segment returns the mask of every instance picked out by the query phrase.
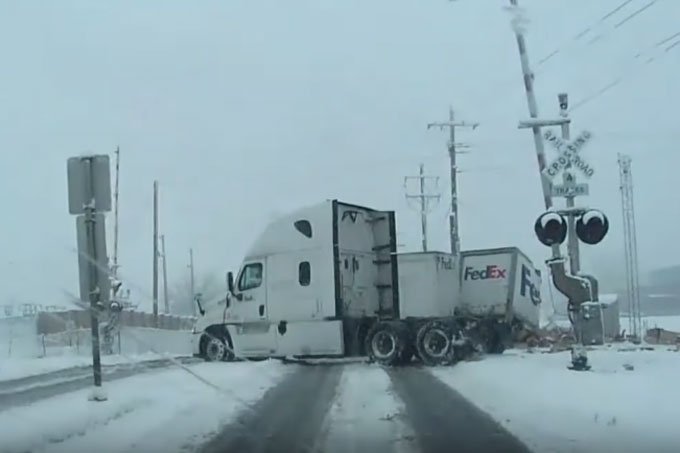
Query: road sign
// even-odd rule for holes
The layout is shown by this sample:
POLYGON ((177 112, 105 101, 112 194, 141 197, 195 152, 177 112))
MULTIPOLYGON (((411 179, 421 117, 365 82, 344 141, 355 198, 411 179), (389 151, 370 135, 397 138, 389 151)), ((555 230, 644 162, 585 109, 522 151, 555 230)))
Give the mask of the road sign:
POLYGON ((594 173, 594 169, 577 153, 592 139, 592 134, 587 131, 582 132, 577 138, 570 142, 566 142, 555 135, 552 131, 549 130, 544 133, 544 137, 559 153, 558 157, 543 169, 543 174, 552 180, 556 176, 569 165, 580 170, 586 178, 592 177, 594 173))
POLYGON ((85 215, 76 216, 78 261, 79 269, 79 280, 80 298, 83 302, 90 303, 90 288, 99 286, 100 294, 98 299, 102 304, 107 305, 110 298, 110 280, 108 274, 108 260, 106 247, 105 226, 105 215, 97 212, 94 216, 94 230, 95 256, 94 260, 89 252, 90 248, 88 241, 89 237, 86 226, 85 215), (89 267, 91 263, 95 265, 98 275, 92 276, 89 267), (91 284, 91 277, 97 278, 92 286, 91 284))
POLYGON ((559 185, 552 185, 552 196, 559 197, 582 196, 587 196, 589 193, 589 188, 588 184, 583 183, 579 184, 559 185))
POLYGON ((86 156, 68 158, 67 165, 68 189, 69 214, 76 215, 85 213, 85 206, 91 203, 93 199, 88 199, 88 194, 93 194, 94 208, 96 212, 105 212, 111 210, 111 189, 109 155, 88 155, 86 156))

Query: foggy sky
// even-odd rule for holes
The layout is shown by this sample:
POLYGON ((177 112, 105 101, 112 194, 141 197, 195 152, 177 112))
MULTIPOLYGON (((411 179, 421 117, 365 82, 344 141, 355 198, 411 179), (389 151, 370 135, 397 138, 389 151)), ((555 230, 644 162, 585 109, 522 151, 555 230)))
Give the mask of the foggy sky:
MULTIPOLYGON (((0 53, 3 67, 0 89, 0 146, 3 151, 0 188, 4 202, 0 302, 63 303, 62 289, 76 293, 75 219, 67 214, 66 158, 86 152, 109 153, 122 147, 120 253, 122 275, 147 306, 151 291, 152 247, 152 180, 160 181, 160 225, 166 237, 170 281, 185 276, 189 246, 194 248, 198 274, 235 270, 249 243, 276 213, 328 198, 397 211, 399 240, 406 251, 419 248, 419 216, 404 200, 403 176, 416 174, 422 160, 428 174, 440 176, 439 191, 448 194, 447 133, 425 130, 428 122, 446 120, 450 103, 460 119, 481 122, 477 131, 459 130, 459 140, 472 146, 458 161, 462 249, 517 245, 541 268, 550 251, 535 240, 532 224, 543 208, 532 134, 515 126, 528 115, 516 45, 504 0, 372 0, 289 0, 61 2, 4 0, 0 2, 0 53)), ((588 128, 595 138, 581 153, 595 168, 587 203, 608 213, 612 227, 606 241, 583 252, 584 268, 611 281, 624 276, 617 151, 632 155, 641 271, 678 262, 678 243, 672 239, 680 226, 675 188, 679 133, 676 106, 680 104, 680 45, 648 65, 637 65, 634 55, 679 30, 680 1, 660 0, 640 16, 614 30, 613 25, 648 2, 640 0, 597 28, 603 37, 592 44, 572 38, 618 4, 620 0, 520 0, 530 19, 527 37, 541 116, 556 116, 558 91, 568 91, 572 106, 621 76, 620 85, 573 112, 572 133, 588 128), (561 52, 542 66, 537 62, 557 48, 561 52)), ((448 250, 446 197, 430 215, 430 248, 448 250)))

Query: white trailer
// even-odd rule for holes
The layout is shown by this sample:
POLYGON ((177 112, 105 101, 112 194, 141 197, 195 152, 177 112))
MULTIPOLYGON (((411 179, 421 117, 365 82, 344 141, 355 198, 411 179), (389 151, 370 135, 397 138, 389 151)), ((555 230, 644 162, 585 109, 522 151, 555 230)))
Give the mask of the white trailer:
POLYGON ((396 254, 396 217, 393 211, 382 211, 330 200, 290 213, 270 223, 252 245, 235 277, 230 271, 227 275, 228 295, 221 303, 206 306, 194 329, 194 353, 209 360, 229 360, 235 356, 253 359, 272 357, 340 357, 365 355, 382 364, 394 365, 409 362, 415 355, 427 364, 451 363, 459 357, 465 334, 461 321, 468 319, 456 316, 456 309, 461 306, 460 265, 450 254, 437 252, 396 254))
POLYGON ((500 352, 512 342, 513 330, 537 330, 540 322, 541 286, 541 272, 535 269, 530 259, 516 247, 470 250, 461 252, 461 303, 456 311, 456 315, 475 321, 481 327, 475 331, 483 338, 487 352, 500 352))

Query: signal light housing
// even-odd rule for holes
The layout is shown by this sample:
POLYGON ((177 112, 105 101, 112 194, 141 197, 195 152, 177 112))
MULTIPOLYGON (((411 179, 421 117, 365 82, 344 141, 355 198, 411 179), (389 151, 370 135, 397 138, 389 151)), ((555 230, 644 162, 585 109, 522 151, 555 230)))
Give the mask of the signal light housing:
POLYGON ((576 233, 579 239, 586 244, 593 245, 597 244, 603 240, 607 233, 609 228, 609 221, 605 214, 598 210, 593 209, 586 212, 576 220, 576 233))
POLYGON ((544 245, 549 246, 562 244, 565 240, 567 235, 567 224, 564 218, 560 215, 554 212, 545 212, 536 220, 534 228, 538 240, 544 245))

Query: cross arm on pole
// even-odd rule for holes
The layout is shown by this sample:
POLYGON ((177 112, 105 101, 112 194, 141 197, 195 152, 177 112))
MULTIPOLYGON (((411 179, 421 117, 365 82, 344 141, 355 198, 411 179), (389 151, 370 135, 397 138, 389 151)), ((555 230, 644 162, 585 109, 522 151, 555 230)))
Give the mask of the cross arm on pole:
POLYGON ((448 122, 435 122, 427 124, 427 129, 436 128, 443 129, 447 127, 470 127, 474 130, 478 127, 480 123, 476 122, 467 122, 463 121, 455 122, 450 121, 448 122))

